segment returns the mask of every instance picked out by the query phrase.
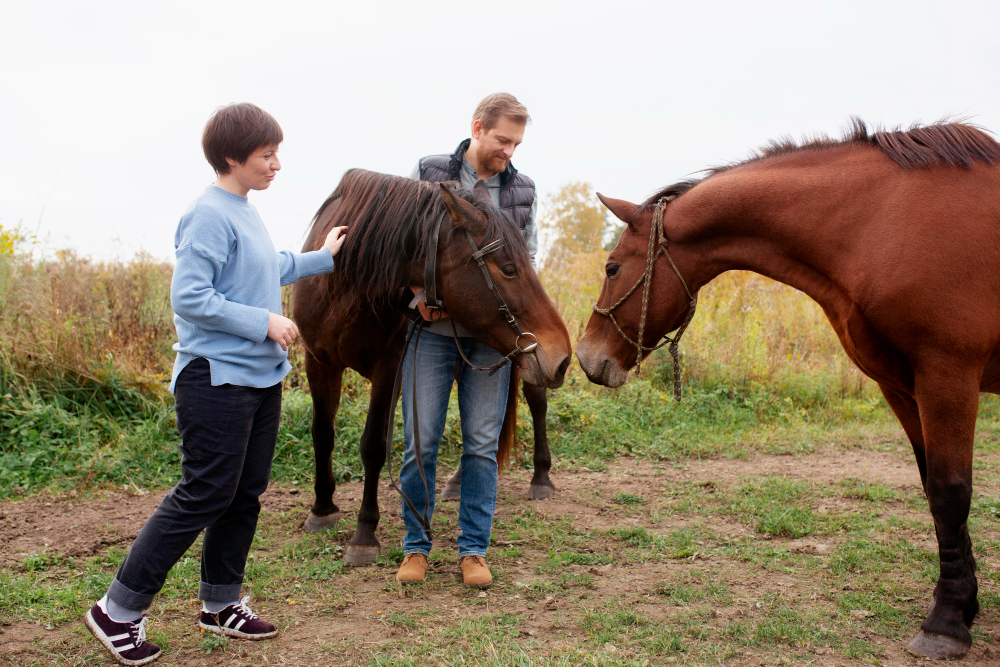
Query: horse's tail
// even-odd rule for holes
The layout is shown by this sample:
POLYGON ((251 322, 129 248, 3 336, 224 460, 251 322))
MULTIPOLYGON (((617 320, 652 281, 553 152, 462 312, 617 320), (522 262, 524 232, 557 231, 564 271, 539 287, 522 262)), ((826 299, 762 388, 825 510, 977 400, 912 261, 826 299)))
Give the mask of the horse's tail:
POLYGON ((520 387, 519 375, 517 365, 512 365, 504 420, 500 436, 497 456, 498 470, 503 470, 512 460, 516 460, 518 452, 517 447, 516 429, 518 396, 520 387))

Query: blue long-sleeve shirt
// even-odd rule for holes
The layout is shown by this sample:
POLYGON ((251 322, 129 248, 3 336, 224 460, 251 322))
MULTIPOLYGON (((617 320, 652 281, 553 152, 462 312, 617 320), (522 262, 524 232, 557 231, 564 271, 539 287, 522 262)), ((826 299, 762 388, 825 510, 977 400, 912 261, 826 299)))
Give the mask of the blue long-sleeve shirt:
POLYGON ((332 271, 334 263, 330 251, 325 248, 308 253, 276 252, 256 209, 245 198, 211 184, 191 205, 181 218, 175 236, 176 261, 171 288, 171 298, 178 341, 173 347, 177 354, 170 384, 172 393, 178 375, 194 358, 203 357, 210 361, 212 385, 232 384, 253 387, 268 387, 280 382, 291 368, 285 352, 276 341, 266 338, 271 313, 282 314, 280 286, 303 278, 332 271))

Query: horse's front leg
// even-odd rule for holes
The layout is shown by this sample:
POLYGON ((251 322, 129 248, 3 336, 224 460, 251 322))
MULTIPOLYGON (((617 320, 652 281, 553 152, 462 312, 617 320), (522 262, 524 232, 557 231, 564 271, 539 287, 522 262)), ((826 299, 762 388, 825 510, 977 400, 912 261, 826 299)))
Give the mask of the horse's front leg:
POLYGON ((345 556, 346 564, 354 566, 364 566, 372 564, 380 551, 380 544, 375 534, 380 518, 378 503, 378 485, 381 471, 385 463, 386 449, 386 427, 389 420, 393 419, 394 406, 392 399, 396 368, 394 364, 382 362, 373 372, 369 407, 365 428, 360 443, 360 452, 365 472, 362 502, 358 514, 356 531, 349 543, 345 556))
POLYGON ((550 479, 551 458, 546 429, 547 399, 545 387, 522 383, 522 389, 532 417, 534 440, 534 473, 529 487, 528 498, 535 500, 550 498, 556 489, 550 479))
POLYGON ((338 507, 333 501, 335 482, 332 472, 331 459, 335 439, 334 422, 339 404, 344 369, 332 367, 322 363, 307 351, 305 365, 313 406, 312 434, 314 451, 315 471, 315 501, 304 524, 305 528, 312 532, 334 528, 342 515, 338 507))
POLYGON ((936 659, 951 659, 963 657, 971 646, 971 635, 968 629, 979 610, 975 560, 967 525, 972 493, 972 462, 974 430, 979 398, 978 374, 968 373, 958 378, 954 365, 943 363, 936 374, 917 375, 915 393, 924 439, 926 462, 925 489, 933 518, 939 547, 940 573, 928 615, 921 627, 921 632, 909 643, 909 648, 919 655, 936 659))

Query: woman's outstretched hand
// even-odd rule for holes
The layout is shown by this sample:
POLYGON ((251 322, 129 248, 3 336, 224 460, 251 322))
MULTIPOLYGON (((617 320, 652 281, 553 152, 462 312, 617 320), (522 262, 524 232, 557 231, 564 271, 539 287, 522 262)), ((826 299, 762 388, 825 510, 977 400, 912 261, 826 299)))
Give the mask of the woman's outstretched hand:
POLYGON ((346 237, 347 226, 339 226, 331 229, 324 242, 324 246, 330 250, 332 256, 336 256, 340 249, 346 237))

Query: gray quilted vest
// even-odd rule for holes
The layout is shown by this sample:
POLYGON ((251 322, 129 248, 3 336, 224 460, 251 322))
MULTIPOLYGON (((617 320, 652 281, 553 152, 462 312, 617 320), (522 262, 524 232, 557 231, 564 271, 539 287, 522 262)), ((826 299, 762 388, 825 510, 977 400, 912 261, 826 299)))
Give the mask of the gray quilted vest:
MULTIPOLYGON (((501 184, 499 206, 512 218, 523 232, 527 224, 531 207, 535 197, 535 184, 530 178, 518 172, 511 163, 500 176, 501 184)), ((434 182, 459 181, 462 162, 465 153, 471 142, 471 138, 461 142, 453 154, 430 155, 421 159, 419 165, 421 180, 434 182)))

